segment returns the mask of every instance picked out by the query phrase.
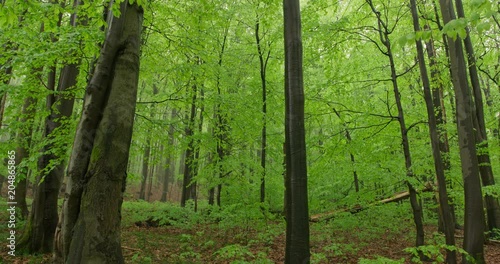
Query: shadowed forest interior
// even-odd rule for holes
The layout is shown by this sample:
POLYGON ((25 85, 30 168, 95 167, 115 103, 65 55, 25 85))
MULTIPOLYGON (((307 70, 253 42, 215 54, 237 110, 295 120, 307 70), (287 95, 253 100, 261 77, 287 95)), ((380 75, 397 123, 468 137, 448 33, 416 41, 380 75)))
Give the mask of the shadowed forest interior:
POLYGON ((54 0, 0 1, 0 159, 0 234, 4 242, 0 263, 450 263, 500 263, 500 187, 497 183, 500 172, 500 3, 490 0, 353 0, 286 0, 112 1, 54 0))

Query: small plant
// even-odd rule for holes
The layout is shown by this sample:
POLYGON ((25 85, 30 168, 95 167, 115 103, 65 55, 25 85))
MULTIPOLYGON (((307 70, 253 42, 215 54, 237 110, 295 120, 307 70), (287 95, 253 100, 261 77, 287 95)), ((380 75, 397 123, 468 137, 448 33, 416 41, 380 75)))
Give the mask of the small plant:
POLYGON ((404 258, 398 259, 400 260, 395 260, 383 257, 377 256, 377 258, 375 259, 367 259, 361 258, 358 264, 401 264, 405 263, 405 259, 404 258))
POLYGON ((216 251, 216 252, 212 254, 216 256, 220 259, 237 261, 235 260, 245 260, 246 257, 254 257, 254 256, 247 247, 243 246, 239 244, 232 244, 234 245, 229 245, 222 248, 216 251))

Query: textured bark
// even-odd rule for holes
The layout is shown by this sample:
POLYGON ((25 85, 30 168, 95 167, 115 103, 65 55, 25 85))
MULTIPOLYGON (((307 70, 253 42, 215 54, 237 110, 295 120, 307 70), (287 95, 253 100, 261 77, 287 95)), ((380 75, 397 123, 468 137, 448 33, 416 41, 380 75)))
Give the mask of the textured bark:
POLYGON ((301 21, 299 0, 283 0, 284 20, 285 66, 285 142, 286 171, 285 175, 286 223, 286 236, 285 263, 308 263, 310 259, 308 208, 307 173, 306 150, 304 120, 304 96, 302 59, 301 21))
MULTIPOLYGON (((370 6, 373 13, 377 16, 378 24, 378 29, 380 37, 380 40, 386 48, 385 55, 388 57, 391 71, 391 79, 395 101, 397 108, 398 114, 397 118, 399 123, 402 142, 402 146, 405 160, 406 175, 410 178, 415 177, 412 170, 412 161, 408 135, 408 129, 405 123, 405 119, 397 78, 396 66, 392 52, 390 38, 389 39, 390 32, 388 27, 385 23, 379 11, 375 7, 371 0, 367 0, 367 2, 370 6)), ((410 203, 412 208, 414 221, 416 229, 416 241, 415 245, 418 247, 424 245, 423 215, 421 206, 417 199, 415 187, 408 181, 407 181, 410 197, 410 203)), ((420 257, 424 259, 423 253, 420 257)))
MULTIPOLYGON (((424 97, 426 105, 433 157, 434 159, 434 166, 438 184, 439 201, 440 215, 442 219, 443 227, 445 235, 446 244, 451 247, 455 246, 454 231, 455 224, 454 221, 451 208, 448 202, 449 201, 446 187, 445 168, 440 150, 440 144, 439 135, 437 127, 437 123, 434 110, 433 99, 430 82, 427 71, 424 54, 424 49, 420 40, 416 40, 417 57, 424 91, 424 97)), ((420 28, 417 7, 416 0, 410 0, 414 28, 415 32, 419 32, 420 28)), ((457 262, 456 250, 447 250, 446 263, 452 264, 457 262)))
MULTIPOLYGON (((466 27, 467 37, 463 40, 468 60, 468 68, 473 94, 473 99, 475 107, 472 111, 476 114, 472 117, 476 119, 475 125, 476 135, 476 142, 478 146, 478 156, 479 168, 483 187, 495 185, 495 181, 490 159, 484 112, 483 101, 480 83, 472 41, 470 37, 470 32, 468 27, 466 27)), ((485 200, 488 226, 490 231, 500 228, 500 205, 496 197, 489 195, 485 195, 485 200)), ((460 0, 456 0, 457 15, 461 18, 465 17, 462 1, 460 0)))
MULTIPOLYGON (((473 126, 472 100, 467 78, 467 70, 461 40, 448 37, 450 61, 453 85, 455 91, 458 139, 459 144, 465 196, 465 211, 464 250, 468 252, 471 257, 474 258, 476 263, 484 263, 484 214, 481 185, 479 177, 479 167, 477 156, 473 126)), ((445 24, 456 18, 451 0, 440 0, 442 16, 445 24)), ((465 256, 463 256, 463 263, 470 263, 465 256)))
POLYGON ((65 200, 63 205, 61 231, 56 230, 56 234, 61 234, 61 237, 56 237, 56 262, 75 263, 123 263, 120 241, 120 225, 122 196, 125 188, 126 171, 135 109, 139 67, 140 32, 142 27, 142 9, 135 4, 131 5, 126 1, 120 4, 121 17, 117 18, 110 14, 106 36, 94 73, 87 87, 82 116, 78 125, 70 161, 68 167, 68 180, 65 200))

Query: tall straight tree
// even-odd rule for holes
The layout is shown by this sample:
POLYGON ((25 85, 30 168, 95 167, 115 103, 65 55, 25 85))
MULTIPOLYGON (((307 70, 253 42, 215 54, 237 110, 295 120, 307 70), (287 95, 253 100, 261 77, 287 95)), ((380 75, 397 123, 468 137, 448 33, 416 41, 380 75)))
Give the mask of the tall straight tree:
MULTIPOLYGON (((448 36, 450 62, 456 103, 456 115, 459 146, 465 197, 464 240, 464 249, 475 261, 470 261, 464 255, 462 263, 485 263, 484 256, 484 231, 485 227, 481 185, 479 175, 479 166, 477 156, 475 136, 474 133, 471 91, 468 84, 467 75, 467 67, 465 61, 462 42, 459 38, 454 38, 448 36)), ((452 0, 440 0, 441 10, 444 23, 448 23, 456 18, 452 0)))
MULTIPOLYGON (((451 247, 455 246, 454 231, 454 225, 455 225, 451 208, 448 202, 448 196, 446 188, 445 168, 440 151, 440 143, 432 96, 429 77, 427 71, 427 67, 425 63, 425 58, 424 49, 421 40, 416 40, 417 58, 421 74, 421 78, 424 90, 424 97, 427 111, 432 150, 434 161, 434 165, 438 184, 439 208, 446 240, 446 244, 451 247)), ((416 0, 410 0, 410 7, 412 15, 415 33, 420 31, 419 19, 416 0)), ((455 250, 447 250, 446 264, 447 263, 451 264, 456 263, 457 259, 455 250)))
POLYGON ((285 159, 286 167, 285 182, 286 239, 285 263, 308 263, 310 258, 309 237, 308 200, 307 183, 307 173, 306 152, 304 118, 304 90, 303 83, 301 26, 300 5, 299 0, 283 0, 284 18, 285 68, 285 159))
POLYGON ((68 182, 62 214, 61 232, 56 230, 56 263, 124 263, 120 239, 121 205, 125 188, 126 172, 136 103, 143 10, 135 2, 125 1, 120 4, 120 16, 116 17, 111 10, 108 16, 106 36, 92 77, 87 86, 82 115, 76 133, 68 169, 68 182))
POLYGON ((270 48, 267 53, 263 50, 262 43, 262 37, 259 32, 261 24, 259 15, 257 14, 255 26, 255 34, 257 50, 259 59, 260 71, 261 84, 262 92, 262 107, 263 123, 262 127, 261 136, 260 161, 262 170, 260 190, 260 202, 263 203, 265 202, 265 187, 266 165, 267 131, 266 133, 267 125, 267 87, 266 72, 268 61, 270 57, 270 48))

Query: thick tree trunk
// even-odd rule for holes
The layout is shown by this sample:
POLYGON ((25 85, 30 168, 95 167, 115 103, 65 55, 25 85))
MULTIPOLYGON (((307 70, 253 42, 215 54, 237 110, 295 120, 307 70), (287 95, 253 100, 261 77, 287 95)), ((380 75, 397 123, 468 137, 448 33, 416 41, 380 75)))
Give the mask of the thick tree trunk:
MULTIPOLYGON (((430 136, 435 169, 438 185, 440 215, 442 219, 443 227, 445 235, 446 244, 451 247, 455 246, 454 231, 455 225, 450 205, 448 203, 448 196, 446 187, 445 168, 440 150, 440 143, 435 114, 435 108, 434 108, 430 82, 427 71, 424 54, 424 49, 420 40, 416 40, 417 58, 421 74, 421 78, 424 89, 424 95, 428 118, 430 136)), ((410 0, 414 28, 415 32, 419 32, 420 28, 417 7, 416 0, 410 0)), ((457 258, 455 250, 447 250, 446 263, 453 264, 457 262, 457 258)))
MULTIPOLYGON (((478 162, 473 128, 472 109, 472 100, 467 78, 467 70, 461 40, 448 37, 450 60, 454 90, 455 90, 457 113, 457 127, 463 178, 464 182, 465 202, 465 216, 464 249, 474 259, 476 263, 485 263, 484 258, 484 214, 481 185, 479 177, 479 166, 478 162)), ((445 24, 456 18, 451 0, 440 0, 442 16, 445 24)), ((464 255, 462 263, 471 263, 464 255)))
MULTIPOLYGON (((468 60, 468 67, 473 93, 473 100, 475 104, 475 108, 473 110, 475 114, 474 116, 477 121, 475 129, 476 131, 476 143, 478 147, 478 156, 479 168, 483 187, 495 185, 495 181, 490 160, 488 144, 488 137, 487 137, 482 94, 480 84, 479 75, 477 69, 473 45, 470 36, 470 32, 468 27, 466 27, 467 37, 463 40, 468 60)), ((496 197, 489 195, 485 195, 486 210, 489 230, 492 231, 500 228, 500 205, 496 197)), ((460 0, 456 0, 457 13, 458 17, 463 18, 465 17, 462 1, 460 0)))
POLYGON ((308 205, 307 176, 306 150, 304 120, 304 95, 302 59, 301 21, 299 0, 283 0, 284 20, 285 64, 285 139, 286 172, 285 176, 286 222, 286 236, 285 263, 307 263, 310 261, 308 205))
POLYGON ((125 186, 126 172, 135 108, 139 68, 140 33, 142 28, 142 9, 135 3, 131 5, 126 1, 120 4, 121 17, 117 18, 112 14, 108 15, 108 32, 94 73, 88 85, 81 119, 77 129, 71 157, 68 167, 68 182, 62 216, 61 237, 56 237, 56 261, 68 263, 123 263, 120 240, 120 229, 121 207, 125 186))

